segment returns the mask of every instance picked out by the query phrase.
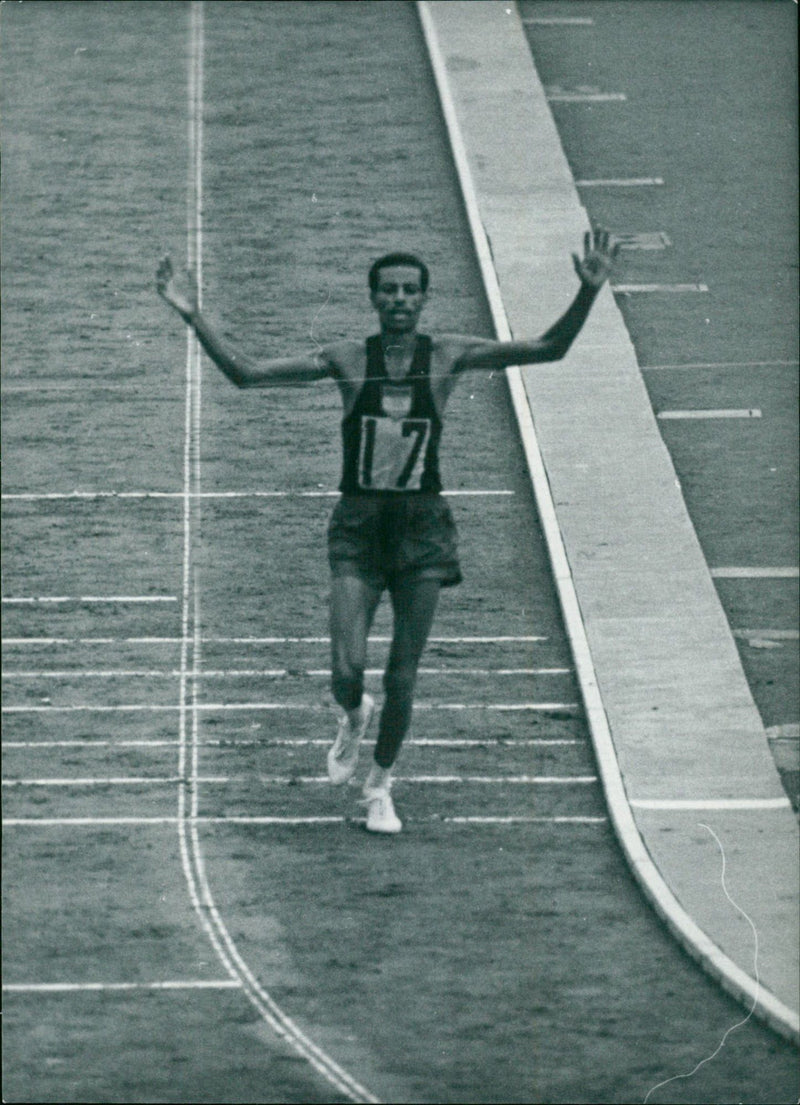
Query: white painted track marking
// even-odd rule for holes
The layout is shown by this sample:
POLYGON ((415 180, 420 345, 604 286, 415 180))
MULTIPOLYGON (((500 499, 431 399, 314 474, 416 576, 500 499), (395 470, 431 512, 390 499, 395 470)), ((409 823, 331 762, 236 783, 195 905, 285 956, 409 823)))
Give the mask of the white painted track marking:
POLYGON ((774 566, 770 567, 748 566, 728 566, 722 567, 710 568, 712 578, 743 579, 779 579, 798 578, 800 574, 800 569, 793 566, 774 566))
MULTIPOLYGON (((184 464, 181 675, 179 706, 179 775, 185 777, 191 767, 189 780, 178 785, 178 833, 183 867, 189 895, 202 925, 224 969, 241 983, 245 993, 266 1024, 304 1059, 336 1090, 351 1101, 377 1103, 378 1099, 313 1042, 271 998, 242 957, 217 908, 206 874, 196 818, 198 797, 196 780, 199 743, 198 679, 200 663, 199 579, 193 561, 194 521, 201 476, 200 432, 200 394, 201 368, 200 347, 191 329, 187 327, 184 464)), ((202 2, 194 0, 190 6, 189 127, 189 167, 187 197, 187 246, 189 267, 196 273, 198 289, 202 289, 202 216, 204 15, 202 2)))
MULTIPOLYGON (((61 492, 15 492, 3 493, 0 497, 3 501, 74 501, 112 500, 178 500, 182 502, 187 498, 194 500, 217 500, 240 499, 339 498, 340 492, 335 490, 300 491, 296 490, 257 490, 201 492, 192 490, 186 494, 179 491, 134 491, 124 492, 111 490, 84 492, 79 491, 61 492)), ((443 495, 449 497, 509 497, 515 494, 514 490, 500 489, 461 489, 442 491, 443 495)))
MULTIPOLYGON (((2 713, 52 713, 75 712, 121 713, 130 712, 180 712, 181 705, 146 704, 103 705, 85 704, 57 706, 50 705, 28 706, 2 706, 2 713)), ((423 703, 415 704, 415 711, 426 711, 430 710, 453 711, 481 710, 502 712, 549 711, 578 711, 579 703, 567 702, 512 703, 423 703)), ((323 703, 316 704, 280 702, 243 702, 239 703, 197 703, 194 708, 198 711, 270 711, 277 710, 317 712, 322 711, 331 712, 331 707, 323 703)))
POLYGON ((733 632, 734 637, 741 639, 748 639, 752 638, 764 640, 783 641, 795 641, 800 639, 800 631, 795 629, 735 629, 733 632))
POLYGON ((657 412, 657 419, 662 420, 704 420, 727 419, 743 419, 762 418, 762 413, 760 409, 738 409, 728 408, 726 409, 702 409, 668 410, 657 412))
POLYGON ((549 26, 593 26, 594 20, 588 17, 528 17, 520 19, 523 25, 549 26))
POLYGON ((177 603, 177 596, 172 595, 148 596, 88 596, 44 596, 22 597, 3 597, 1 603, 11 605, 90 603, 94 604, 105 603, 133 604, 142 603, 177 603))
MULTIPOLYGON (((2 679, 65 679, 69 680, 119 678, 132 678, 173 679, 181 676, 181 670, 137 669, 112 669, 92 671, 75 670, 41 670, 35 671, 3 670, 2 679)), ((572 668, 523 668, 501 669, 419 668, 418 675, 483 677, 546 676, 558 676, 571 674, 572 668)), ((203 679, 248 678, 330 677, 331 669, 257 669, 203 670, 203 679)), ((375 678, 383 676, 384 670, 380 668, 366 669, 365 676, 375 678)))
POLYGON ((546 90, 546 97, 548 102, 565 103, 592 103, 625 102, 627 98, 624 93, 585 92, 578 90, 553 90, 546 90))
POLYGON ((464 816, 442 817, 441 822, 458 825, 463 824, 476 825, 480 824, 507 825, 532 824, 582 824, 607 824, 608 818, 604 816, 557 816, 553 817, 513 816, 503 817, 483 817, 479 816, 471 817, 464 816))
MULTIPOLYGON (((543 776, 420 775, 416 776, 396 776, 394 782, 412 785, 466 784, 487 785, 505 784, 518 785, 585 785, 597 783, 597 776, 543 776)), ((183 781, 178 776, 164 777, 95 777, 3 779, 2 786, 9 788, 34 787, 71 787, 173 785, 183 781)), ((191 779, 192 785, 226 785, 256 782, 263 786, 330 785, 329 776, 268 776, 256 775, 234 776, 193 775, 191 779)))
POLYGON ((698 292, 705 293, 709 292, 709 287, 703 283, 686 283, 666 284, 644 283, 642 284, 611 284, 612 291, 617 294, 656 293, 683 293, 698 292))
POLYGON ((581 179, 574 182, 577 187, 589 188, 590 187, 633 187, 662 186, 664 182, 663 178, 657 177, 646 177, 642 178, 615 178, 581 179))
POLYGON ((112 983, 107 982, 57 983, 33 983, 3 984, 2 991, 8 993, 56 993, 136 991, 141 990, 158 991, 240 989, 242 984, 233 978, 223 980, 176 980, 172 981, 112 983))
POLYGON ((791 807, 791 801, 785 796, 780 798, 760 799, 745 798, 739 799, 648 799, 630 799, 630 804, 636 808, 648 810, 679 810, 692 811, 715 810, 780 810, 791 807))
MULTIPOLYGON (((123 817, 3 818, 3 828, 88 828, 174 826, 178 824, 178 818, 174 816, 158 816, 154 817, 133 816, 123 817)), ((405 817, 406 822, 418 824, 494 825, 544 824, 568 825, 605 824, 608 820, 606 816, 563 815, 550 817, 540 816, 432 816, 426 817, 405 817)), ((192 820, 197 823, 216 826, 225 824, 277 827, 319 826, 364 824, 364 819, 341 816, 315 817, 280 817, 237 815, 223 816, 198 816, 192 820)))
MULTIPOLYGON (((3 645, 25 646, 32 645, 86 645, 119 643, 126 644, 180 644, 181 637, 86 637, 82 638, 58 637, 20 637, 16 638, 4 638, 3 645)), ((265 637, 200 637, 201 644, 279 645, 304 644, 330 645, 330 638, 325 636, 291 637, 269 636, 265 637)), ((459 644, 539 643, 550 640, 544 636, 448 636, 428 638, 428 643, 459 644)), ((389 636, 370 636, 369 643, 391 643, 389 636)))
POLYGON ((786 360, 770 360, 768 361, 734 362, 694 362, 678 364, 668 364, 644 365, 640 366, 642 371, 671 371, 688 369, 695 370, 726 368, 734 369, 743 368, 774 367, 794 367, 798 365, 798 361, 786 360))
MULTIPOLYGON (((790 1024, 796 1038, 796 1015, 772 995, 764 995, 758 985, 700 929, 670 890, 644 844, 627 799, 621 771, 598 683, 586 632, 527 398, 519 369, 509 367, 507 374, 539 514, 552 564, 553 574, 573 652, 588 720, 614 830, 631 869, 654 908, 686 948, 737 997, 759 1003, 764 1014, 783 1029, 790 1024)), ((434 72, 473 240, 498 338, 509 341, 511 335, 463 139, 450 88, 447 68, 427 0, 416 0, 434 72)))
MULTIPOLYGON (((482 738, 411 738, 404 741, 404 747, 488 748, 569 746, 586 745, 587 741, 576 738, 533 738, 525 739, 488 737, 482 738)), ((13 741, 3 740, 3 747, 7 749, 84 748, 145 748, 178 747, 179 739, 125 740, 114 741, 103 739, 95 740, 89 738, 69 740, 13 741)), ((213 748, 256 747, 262 748, 285 747, 330 746, 331 738, 282 738, 266 737, 243 739, 205 739, 201 741, 203 747, 213 748)))

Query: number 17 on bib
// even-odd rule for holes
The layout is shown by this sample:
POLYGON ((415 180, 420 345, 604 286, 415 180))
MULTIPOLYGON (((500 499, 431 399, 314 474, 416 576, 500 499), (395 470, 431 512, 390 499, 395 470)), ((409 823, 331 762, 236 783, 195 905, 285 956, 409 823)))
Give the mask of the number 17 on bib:
POLYGON ((424 469, 425 451, 431 431, 430 419, 406 419, 398 422, 388 418, 364 415, 361 420, 359 463, 359 485, 366 490, 419 490, 424 469))

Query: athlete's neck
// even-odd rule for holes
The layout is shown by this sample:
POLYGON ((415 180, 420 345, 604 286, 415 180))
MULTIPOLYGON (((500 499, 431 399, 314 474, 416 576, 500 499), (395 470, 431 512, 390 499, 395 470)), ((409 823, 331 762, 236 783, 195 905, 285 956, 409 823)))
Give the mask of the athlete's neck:
POLYGON ((385 328, 381 329, 381 342, 384 355, 399 357, 405 356, 414 351, 417 337, 416 330, 402 331, 395 331, 385 328))

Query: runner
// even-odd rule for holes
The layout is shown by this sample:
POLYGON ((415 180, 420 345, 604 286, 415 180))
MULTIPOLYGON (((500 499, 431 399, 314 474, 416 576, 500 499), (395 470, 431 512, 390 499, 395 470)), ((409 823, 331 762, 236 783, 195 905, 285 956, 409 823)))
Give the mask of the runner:
POLYGON ((169 256, 160 263, 155 281, 160 296, 192 327, 204 351, 232 382, 242 388, 305 384, 331 377, 338 385, 343 403, 341 495, 328 526, 328 547, 331 581, 332 694, 342 711, 337 736, 326 756, 331 783, 344 784, 355 774, 360 745, 369 728, 376 704, 364 688, 368 635, 382 593, 388 589, 394 614, 393 638, 383 680, 385 694, 372 763, 363 788, 367 830, 395 834, 402 828, 390 795, 392 770, 410 724, 418 665, 430 631, 441 588, 461 582, 455 526, 441 487, 438 455, 446 402, 461 373, 471 370, 499 371, 507 367, 562 359, 585 322, 595 298, 610 272, 618 247, 604 230, 585 234, 583 256, 571 255, 581 288, 563 316, 537 340, 502 342, 450 333, 433 338, 418 332, 418 322, 426 301, 429 276, 425 263, 410 253, 391 253, 374 262, 368 276, 371 303, 379 318, 380 332, 365 341, 338 341, 311 353, 286 358, 254 360, 233 349, 202 316, 192 274, 184 291, 178 288, 169 256))

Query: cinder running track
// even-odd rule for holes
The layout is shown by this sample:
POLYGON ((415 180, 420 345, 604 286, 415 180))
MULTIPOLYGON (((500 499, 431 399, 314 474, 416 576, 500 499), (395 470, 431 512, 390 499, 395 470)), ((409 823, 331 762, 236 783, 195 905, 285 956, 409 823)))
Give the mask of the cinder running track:
MULTIPOLYGON (((391 843, 364 835, 353 798, 319 782, 334 716, 326 699, 326 578, 322 540, 338 469, 336 396, 323 388, 243 397, 205 367, 152 293, 152 268, 163 247, 202 266, 206 306, 251 349, 279 352, 369 328, 363 274, 374 255, 399 245, 425 253, 435 274, 430 328, 493 332, 416 11, 410 4, 24 5, 4 9, 4 301, 5 571, 4 1096, 7 1101, 793 1101, 797 1094, 794 1049, 750 1017, 725 1039, 744 1011, 686 957, 645 902, 614 840, 504 378, 467 381, 454 407, 445 453, 448 487, 462 532, 467 583, 444 602, 419 685, 421 703, 396 795, 408 829, 391 843)), ((371 659, 377 684, 389 625, 382 612, 371 659)))

